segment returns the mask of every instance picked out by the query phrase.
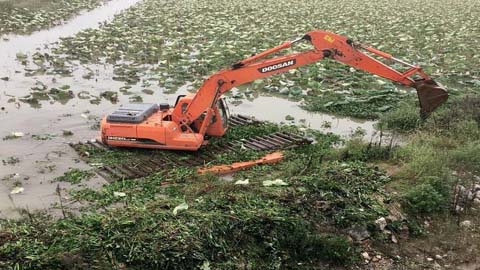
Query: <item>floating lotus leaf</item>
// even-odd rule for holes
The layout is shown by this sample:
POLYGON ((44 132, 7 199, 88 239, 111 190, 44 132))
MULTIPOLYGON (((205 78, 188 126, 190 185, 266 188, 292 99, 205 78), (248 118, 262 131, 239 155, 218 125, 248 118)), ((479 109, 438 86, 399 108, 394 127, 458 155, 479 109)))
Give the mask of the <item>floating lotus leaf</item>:
MULTIPOLYGON (((174 92, 188 81, 198 88, 203 78, 244 58, 304 34, 311 29, 325 29, 345 35, 391 53, 398 58, 418 64, 453 92, 458 86, 458 80, 474 82, 462 84, 462 88, 478 92, 475 81, 480 79, 480 58, 477 42, 480 38, 480 1, 468 0, 445 8, 446 2, 439 0, 428 1, 420 5, 414 0, 399 1, 383 0, 379 3, 355 0, 339 9, 337 1, 307 1, 267 0, 239 1, 215 0, 211 1, 201 0, 171 1, 145 0, 116 16, 112 22, 103 24, 99 29, 89 29, 79 32, 75 36, 63 38, 52 50, 51 57, 44 57, 43 64, 40 55, 32 56, 35 64, 43 65, 55 74, 68 74, 72 73, 71 61, 115 65, 112 78, 132 85, 144 82, 144 77, 153 78, 168 92, 174 92)), ((253 84, 252 89, 289 97, 302 97, 306 95, 304 108, 361 117, 375 117, 379 115, 374 112, 393 109, 398 101, 410 95, 402 91, 395 91, 395 86, 387 80, 340 64, 332 60, 325 59, 321 62, 284 74, 274 76, 253 84), (386 97, 379 93, 387 88, 391 90, 386 97)), ((309 44, 301 44, 288 52, 307 49, 309 44)), ((405 69, 401 65, 393 64, 395 69, 405 69)), ((69 6, 74 7, 79 0, 74 0, 69 6)), ((92 77, 87 72, 85 79, 92 77)), ((20 57, 21 62, 29 59, 20 57)))
POLYGON ((60 24, 66 19, 76 14, 80 11, 86 9, 92 9, 101 4, 102 1, 98 0, 70 0, 68 1, 30 1, 35 4, 31 4, 27 1, 5 1, 0 4, 0 34, 13 32, 18 33, 29 33, 42 28, 60 24), (24 9, 21 7, 27 5, 24 9))

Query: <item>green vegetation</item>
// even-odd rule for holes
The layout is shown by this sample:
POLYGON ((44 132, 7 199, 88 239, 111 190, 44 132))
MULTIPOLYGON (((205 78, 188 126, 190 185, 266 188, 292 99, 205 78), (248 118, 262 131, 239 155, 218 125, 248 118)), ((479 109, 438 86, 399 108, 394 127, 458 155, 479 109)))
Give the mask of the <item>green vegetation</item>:
MULTIPOLYGON (((114 181, 97 190, 82 188, 70 191, 70 196, 84 205, 79 214, 66 212, 64 218, 54 219, 45 214, 30 215, 21 221, 3 220, 0 224, 3 245, 0 246, 1 267, 23 269, 84 267, 102 269, 117 267, 128 269, 185 269, 266 268, 270 269, 351 266, 358 264, 361 246, 350 240, 355 230, 361 229, 382 246, 386 245, 384 233, 377 225, 378 218, 398 215, 397 206, 401 205, 408 219, 399 218, 388 221, 387 227, 394 235, 403 233, 406 228, 410 237, 421 237, 427 233, 422 220, 440 214, 448 220, 454 184, 470 181, 472 175, 480 171, 478 159, 479 131, 478 97, 455 99, 425 122, 420 122, 416 130, 412 132, 394 110, 386 121, 412 133, 403 147, 394 147, 390 144, 366 143, 356 139, 348 140, 340 149, 332 146, 342 143, 338 137, 312 132, 318 143, 299 147, 286 151, 284 161, 275 165, 258 166, 236 173, 232 182, 212 175, 198 175, 192 166, 179 166, 141 178, 114 181), (400 168, 391 177, 375 165, 389 163, 400 168), (263 181, 281 179, 287 185, 277 186, 264 186, 263 181), (385 192, 386 188, 396 190, 395 194, 385 192)), ((272 124, 233 127, 226 137, 211 140, 212 147, 240 139, 284 129, 295 129, 272 124)), ((91 164, 127 161, 142 154, 150 157, 153 151, 136 149, 88 153, 91 164)), ((83 178, 84 172, 71 170, 62 178, 75 179, 83 178)), ((242 157, 226 154, 224 162, 242 157)))
MULTIPOLYGON (((261 166, 239 173, 235 179, 250 179, 249 185, 238 185, 210 175, 198 176, 193 168, 178 167, 165 173, 159 173, 139 179, 128 179, 107 184, 97 191, 90 189, 78 189, 70 192, 75 200, 89 202, 79 215, 69 214, 57 221, 43 214, 32 215, 24 221, 0 221, 1 234, 8 236, 0 248, 3 268, 14 268, 16 264, 22 269, 85 267, 100 268, 123 267, 127 269, 149 268, 160 269, 190 269, 207 265, 215 269, 246 267, 256 269, 298 268, 300 263, 305 269, 320 265, 342 265, 355 264, 358 260, 358 247, 348 240, 348 232, 353 225, 374 228, 374 221, 389 212, 382 186, 390 180, 383 172, 362 162, 323 160, 339 140, 334 136, 317 134, 318 144, 304 146, 287 151, 287 160, 277 165, 261 166), (262 181, 282 178, 288 185, 264 187, 262 181), (184 202, 188 205, 187 209, 174 213, 173 209, 184 202)), ((275 126, 270 124, 263 126, 253 125, 245 129, 245 133, 260 134, 275 126)), ((221 139, 237 138, 241 132, 234 130, 230 135, 221 139)), ((81 172, 71 170, 68 177, 77 179, 81 172)), ((95 157, 98 153, 91 153, 91 158, 95 157)))
MULTIPOLYGON (((323 29, 335 32, 369 44, 407 61, 420 64, 432 77, 447 87, 451 94, 478 93, 479 73, 476 63, 480 61, 474 41, 479 39, 479 1, 471 0, 446 5, 442 0, 436 0, 420 5, 414 0, 400 1, 384 0, 374 3, 354 2, 339 9, 336 1, 313 1, 301 2, 262 0, 233 2, 224 0, 207 1, 203 0, 171 1, 145 0, 131 8, 97 30, 87 29, 72 37, 63 38, 45 62, 39 64, 38 70, 43 72, 67 74, 72 71, 66 67, 75 60, 85 64, 100 62, 114 65, 113 79, 147 88, 153 85, 164 87, 164 91, 170 93, 189 82, 198 87, 206 75, 231 65, 239 60, 315 29, 323 29), (258 23, 259 18, 270 23, 258 23), (457 29, 451 33, 444 29, 457 29)), ((296 100, 304 100, 306 109, 364 118, 376 118, 400 105, 413 102, 415 94, 386 80, 327 59, 293 71, 256 81, 246 87, 248 91, 266 93, 296 100)), ((405 124, 412 128, 417 124, 413 119, 405 119, 405 124)), ((306 44, 301 44, 295 50, 309 49, 306 44)), ((404 69, 396 63, 393 68, 404 69)), ((89 74, 93 80, 96 74, 89 74)))
POLYGON ((81 10, 87 9, 91 9, 99 5, 102 1, 98 0, 34 0, 2 0, 0 3, 0 34, 9 33, 29 33, 44 28, 60 24, 63 20, 67 19, 76 14, 81 10))
MULTIPOLYGON (((104 151, 84 146, 85 157, 93 170, 72 169, 54 180, 78 184, 92 176, 95 168, 105 165, 128 165, 133 169, 150 159, 168 163, 168 169, 135 179, 118 179, 97 189, 76 187, 65 196, 82 206, 69 210, 58 191, 63 214, 61 218, 42 213, 28 213, 20 220, 0 220, 0 269, 308 269, 342 267, 364 267, 359 254, 365 250, 396 258, 387 251, 391 240, 409 242, 428 234, 429 224, 443 217, 448 225, 462 216, 451 210, 456 185, 470 186, 478 182, 480 171, 480 112, 478 54, 475 44, 479 37, 479 1, 471 0, 450 4, 435 0, 419 5, 415 0, 400 1, 384 0, 368 3, 357 0, 339 9, 337 1, 253 1, 199 0, 171 1, 145 0, 96 30, 88 29, 72 37, 63 38, 48 55, 38 52, 30 56, 19 53, 16 58, 23 63, 37 65, 39 70, 30 69, 26 75, 55 74, 69 75, 73 65, 99 63, 113 66, 113 79, 126 83, 119 91, 103 91, 101 97, 116 103, 119 95, 130 95, 133 100, 141 100, 143 94, 131 92, 131 85, 140 84, 145 95, 153 94, 145 88, 158 84, 171 93, 187 81, 198 87, 204 77, 243 58, 313 29, 323 28, 363 41, 408 61, 418 63, 450 90, 451 100, 426 120, 420 119, 415 95, 385 80, 327 60, 247 85, 245 91, 262 92, 295 100, 303 100, 305 109, 366 118, 379 118, 378 130, 402 134, 402 144, 398 146, 388 139, 367 143, 361 140, 364 130, 356 130, 350 140, 341 140, 337 136, 306 130, 317 142, 285 151, 285 160, 279 164, 258 166, 236 173, 231 181, 211 175, 197 175, 195 167, 181 162, 188 156, 214 154, 203 166, 258 158, 265 153, 245 150, 234 152, 221 151, 225 144, 254 136, 285 130, 300 132, 298 128, 273 124, 255 125, 233 128, 222 138, 209 138, 209 144, 197 153, 179 153, 138 149, 119 149, 104 151), (355 230, 373 240, 361 243, 353 234, 355 230), (264 186, 264 180, 286 183, 280 186, 264 186), (379 229, 378 218, 385 218, 385 229, 379 229), (269 23, 258 23, 260 17, 269 23)), ((40 100, 56 100, 65 103, 76 96, 69 86, 48 89, 46 85, 37 82, 29 96, 20 99, 37 107, 40 100)), ((430 267, 423 261, 415 265, 408 263, 397 268, 430 267)), ((7 31, 31 31, 32 27, 24 24, 7 31)), ((21 138, 24 133, 14 132, 3 140, 21 138)), ((94 79, 99 75, 91 70, 83 79, 94 79)), ((50 137, 31 135, 42 141, 50 137)), ((83 91, 83 97, 90 98, 88 91, 83 91)), ((10 0, 0 5, 13 5, 10 0)), ((448 244, 443 251, 452 251, 448 244)))
POLYGON ((65 174, 56 178, 55 177, 55 181, 67 182, 73 184, 77 184, 83 181, 88 179, 94 175, 93 173, 94 172, 77 169, 70 169, 69 171, 65 172, 65 174))
POLYGON ((362 139, 358 138, 353 138, 345 143, 344 147, 341 148, 336 151, 332 151, 333 158, 352 161, 374 161, 387 160, 391 158, 395 151, 398 147, 394 144, 393 137, 387 142, 380 140, 376 142, 365 143, 362 139))
MULTIPOLYGON (((480 172, 480 157, 479 153, 480 147, 480 98, 475 95, 462 98, 454 98, 445 106, 425 122, 419 122, 419 129, 409 138, 409 143, 396 152, 396 162, 402 162, 402 169, 398 175, 400 181, 396 182, 398 186, 404 186, 402 190, 404 203, 409 211, 416 214, 430 214, 438 212, 446 212, 452 204, 452 192, 454 184, 464 184, 471 185, 473 177, 480 172)), ((386 115, 381 121, 392 128, 411 132, 411 125, 405 125, 405 118, 399 117, 403 109, 401 106, 398 110, 386 115)))
POLYGON ((128 269, 192 269, 206 265, 222 268, 235 268, 243 265, 253 268, 277 268, 291 261, 290 251, 298 262, 308 262, 320 259, 340 263, 348 262, 352 255, 352 246, 342 237, 326 233, 310 236, 307 224, 298 223, 294 218, 278 218, 278 209, 261 210, 253 207, 263 206, 252 203, 250 208, 245 208, 234 214, 223 214, 213 208, 210 215, 195 209, 174 216, 170 211, 158 210, 169 206, 161 201, 142 207, 131 206, 101 214, 91 214, 80 217, 72 217, 53 222, 42 216, 33 217, 37 224, 11 221, 5 226, 17 228, 19 230, 3 234, 13 240, 21 237, 22 241, 5 241, 1 247, 3 259, 12 260, 12 264, 2 260, 3 267, 12 267, 16 264, 23 269, 34 269, 45 268, 54 269, 82 267, 101 269, 116 268, 120 267, 128 269), (292 243, 305 249, 293 249, 292 243), (322 255, 309 257, 320 250, 322 255))
POLYGON ((379 129, 390 130, 402 133, 406 133, 414 131, 422 122, 421 118, 419 116, 419 110, 418 106, 413 98, 410 98, 400 103, 397 108, 382 115, 379 120, 379 124, 377 126, 379 129))
POLYGON ((352 116, 358 118, 362 118, 375 119, 384 112, 393 108, 404 96, 400 95, 397 90, 393 88, 386 90, 365 90, 356 88, 356 89, 352 91, 352 95, 348 94, 346 96, 344 92, 323 94, 320 99, 318 95, 311 95, 307 97, 307 104, 303 107, 307 110, 314 111, 321 111, 331 113, 352 116))
POLYGON ((407 209, 416 214, 429 214, 441 212, 445 212, 448 208, 448 203, 450 200, 448 196, 449 192, 448 188, 450 187, 447 183, 441 184, 442 179, 435 178, 434 180, 428 179, 429 180, 422 179, 420 180, 421 184, 414 186, 406 191, 404 197, 407 209))

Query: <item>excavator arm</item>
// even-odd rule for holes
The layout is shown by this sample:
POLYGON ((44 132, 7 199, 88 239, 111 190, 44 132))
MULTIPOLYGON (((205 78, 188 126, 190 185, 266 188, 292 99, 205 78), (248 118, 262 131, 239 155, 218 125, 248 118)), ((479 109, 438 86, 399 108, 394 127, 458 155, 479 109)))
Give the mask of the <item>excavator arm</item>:
POLYGON ((187 126, 204 114, 205 117, 199 132, 204 135, 210 121, 215 104, 222 94, 237 86, 265 77, 280 73, 327 58, 331 58, 350 66, 416 89, 420 102, 421 114, 424 118, 447 100, 448 96, 447 92, 433 80, 418 66, 407 63, 377 49, 353 41, 343 36, 331 32, 315 30, 308 33, 301 38, 291 41, 287 41, 282 44, 236 63, 230 68, 218 71, 205 80, 187 107, 177 106, 173 109, 172 119, 181 125, 187 126), (300 41, 308 41, 313 45, 313 49, 302 52, 269 58, 265 58, 287 48, 300 41), (375 58, 371 55, 397 62, 409 68, 403 72, 396 70, 375 58))
MULTIPOLYGON (((425 117, 447 100, 449 94, 418 67, 395 58, 389 54, 354 41, 340 35, 324 31, 311 31, 301 38, 286 42, 236 63, 229 68, 218 71, 205 80, 202 85, 195 94, 179 97, 174 107, 170 108, 169 104, 132 104, 123 107, 102 119, 101 126, 101 139, 107 145, 114 146, 182 150, 196 150, 206 143, 204 139, 205 135, 214 136, 222 136, 228 128, 225 106, 219 99, 224 93, 237 86, 265 77, 280 73, 327 58, 330 58, 347 65, 382 77, 403 85, 416 88, 420 103, 420 113, 425 117), (313 47, 305 51, 279 56, 280 52, 301 41, 310 43, 313 47), (382 59, 397 62, 405 66, 405 71, 399 71, 383 63, 382 59)), ((229 168, 237 168, 246 165, 242 163, 229 168)), ((266 159, 260 159, 254 162, 264 163, 266 159)))

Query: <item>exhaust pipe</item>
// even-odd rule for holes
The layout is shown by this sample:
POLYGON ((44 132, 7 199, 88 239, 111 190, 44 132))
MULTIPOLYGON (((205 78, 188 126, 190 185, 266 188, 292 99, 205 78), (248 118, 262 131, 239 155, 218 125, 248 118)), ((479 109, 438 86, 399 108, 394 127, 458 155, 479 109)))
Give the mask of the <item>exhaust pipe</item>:
POLYGON ((412 85, 417 91, 418 98, 420 103, 420 114, 423 119, 427 118, 435 109, 447 101, 448 97, 448 92, 440 85, 431 79, 419 79, 421 80, 416 80, 414 84, 412 85))

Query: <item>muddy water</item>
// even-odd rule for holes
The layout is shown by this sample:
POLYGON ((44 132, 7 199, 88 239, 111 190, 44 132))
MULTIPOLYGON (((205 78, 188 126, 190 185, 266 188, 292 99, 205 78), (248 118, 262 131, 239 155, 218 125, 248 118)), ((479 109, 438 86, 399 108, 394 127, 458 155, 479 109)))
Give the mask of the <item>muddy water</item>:
POLYGON ((236 106, 230 106, 231 113, 237 113, 255 116, 257 119, 270 121, 278 123, 291 123, 300 124, 313 129, 321 130, 325 132, 331 132, 344 137, 349 137, 356 129, 362 129, 365 133, 366 139, 374 136, 375 130, 373 121, 364 121, 341 117, 320 113, 309 112, 304 110, 299 107, 300 103, 276 97, 261 96, 249 101, 242 101, 242 103, 236 106), (288 115, 292 116, 295 119, 292 121, 288 121, 284 118, 288 115))
POLYGON ((56 42, 62 37, 70 36, 82 30, 89 28, 98 28, 101 22, 112 20, 115 15, 128 8, 141 0, 110 0, 110 1, 95 9, 87 12, 83 12, 66 23, 49 29, 37 31, 29 35, 18 35, 12 34, 3 36, 6 40, 0 41, 0 56, 2 60, 1 64, 3 68, 12 63, 8 62, 5 62, 6 58, 9 60, 14 59, 17 52, 22 52, 26 53, 34 51, 38 48, 42 48, 50 43, 56 42))
MULTIPOLYGON (((143 94, 140 84, 132 85, 128 92, 123 94, 119 92, 117 104, 102 97, 99 104, 92 104, 89 99, 82 99, 77 95, 81 92, 97 97, 104 91, 118 91, 125 83, 112 80, 113 70, 112 65, 92 65, 84 66, 74 63, 72 75, 67 77, 56 75, 25 76, 24 67, 15 59, 18 51, 31 55, 37 50, 48 51, 48 44, 57 42, 60 37, 72 35, 85 28, 98 27, 100 22, 112 19, 114 14, 134 4, 139 0, 113 0, 98 9, 80 15, 64 25, 47 30, 36 32, 29 36, 9 36, 10 41, 0 41, 0 77, 9 77, 6 81, 0 79, 0 139, 14 132, 24 132, 24 137, 11 140, 0 140, 0 160, 5 160, 6 164, 0 163, 0 191, 0 217, 15 217, 18 209, 27 208, 31 210, 48 208, 52 203, 58 202, 57 185, 60 185, 62 200, 68 203, 67 189, 71 188, 70 184, 51 182, 54 178, 61 175, 70 168, 89 168, 81 162, 67 143, 87 140, 98 136, 98 131, 91 128, 101 116, 112 111, 121 103, 128 103, 131 97, 135 95, 141 96, 144 102, 166 102, 173 104, 178 94, 186 93, 188 85, 181 88, 174 94, 165 94, 163 88, 155 82, 147 88, 154 91, 152 95, 143 94), (63 102, 43 101, 35 109, 26 103, 21 102, 19 98, 29 94, 31 88, 38 80, 49 88, 70 85, 75 98, 63 102), (22 186, 25 190, 19 194, 9 194, 15 186, 22 186), (87 73, 87 68, 95 73, 92 79, 85 79, 81 76, 87 73), (63 136, 63 130, 73 131, 73 136, 63 136), (11 159, 18 159, 19 163, 7 164, 11 159), (34 136, 44 136, 47 140, 38 140, 34 136)), ((242 100, 242 104, 230 106, 231 112, 253 116, 261 120, 277 122, 287 122, 284 117, 289 114, 295 118, 294 123, 303 124, 309 127, 346 136, 350 135, 356 128, 363 128, 369 137, 374 133, 373 122, 358 121, 317 113, 310 113, 301 109, 298 103, 275 97, 258 96, 251 100, 242 100), (331 127, 325 127, 325 122, 329 122, 331 127)), ((91 187, 96 187, 106 182, 98 177, 81 184, 91 187)))
MULTIPOLYGON (((51 180, 61 175, 71 167, 80 168, 89 168, 86 164, 80 163, 75 154, 66 143, 93 137, 97 132, 89 128, 95 120, 87 119, 91 114, 85 111, 91 107, 92 114, 101 115, 110 109, 111 104, 96 107, 80 99, 65 105, 47 103, 42 105, 41 109, 34 109, 24 103, 17 102, 7 103, 8 99, 24 96, 30 92, 30 88, 38 81, 45 81, 51 87, 68 84, 74 84, 78 87, 74 91, 97 89, 94 92, 120 87, 111 82, 96 84, 91 81, 81 84, 77 84, 82 74, 70 77, 38 76, 25 78, 23 68, 16 60, 17 51, 31 55, 38 50, 47 50, 50 43, 57 42, 59 38, 72 35, 81 30, 88 28, 98 28, 101 22, 113 19, 114 15, 140 1, 138 0, 112 0, 94 10, 83 13, 64 24, 47 30, 37 31, 30 35, 9 35, 0 40, 0 78, 8 77, 8 81, 0 80, 0 138, 4 138, 13 131, 20 131, 24 133, 23 137, 12 140, 0 140, 0 218, 17 216, 20 209, 34 210, 47 208, 60 200, 56 192, 58 184, 60 188, 60 196, 68 205, 68 196, 65 189, 70 187, 69 183, 56 183, 51 180), (17 194, 9 194, 16 185, 24 188, 24 192, 17 194), (68 137, 62 137, 63 129, 73 131, 75 135, 68 137), (36 140, 32 135, 48 136, 48 140, 36 140), (10 162, 14 159, 19 162, 10 162)), ((104 183, 103 179, 95 177, 85 184, 89 186, 95 187, 104 183)), ((106 80, 106 76, 111 76, 111 68, 104 71, 100 77, 106 80)))

